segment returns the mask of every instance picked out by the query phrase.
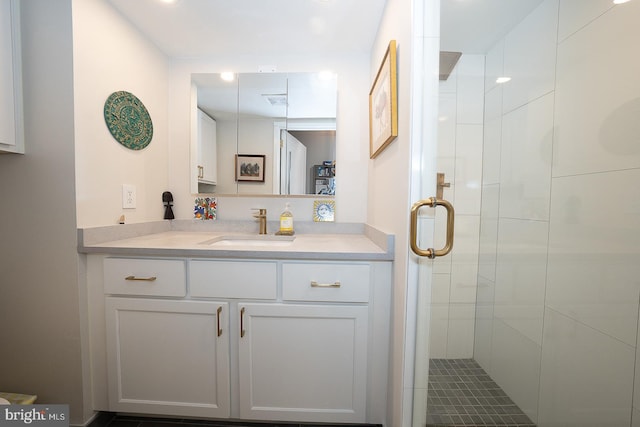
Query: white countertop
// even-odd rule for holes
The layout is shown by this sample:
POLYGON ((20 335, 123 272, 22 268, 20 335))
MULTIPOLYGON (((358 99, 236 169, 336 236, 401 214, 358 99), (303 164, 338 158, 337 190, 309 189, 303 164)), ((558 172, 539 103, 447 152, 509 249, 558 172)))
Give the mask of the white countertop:
POLYGON ((272 233, 266 236, 248 232, 240 227, 218 225, 210 231, 201 228, 196 231, 191 231, 186 227, 178 225, 168 226, 163 223, 151 223, 147 226, 139 224, 126 230, 122 226, 104 227, 97 229, 79 229, 79 238, 78 249, 80 253, 99 253, 119 255, 150 256, 177 256, 223 258, 301 259, 354 260, 393 260, 393 236, 387 235, 369 227, 354 227, 355 233, 347 227, 342 227, 339 233, 296 233, 293 240, 287 241, 286 237, 276 236, 272 233), (237 239, 250 239, 245 242, 237 239), (111 235, 115 240, 108 240, 111 235), (218 243, 221 239, 227 242, 218 243), (268 240, 263 245, 262 240, 268 240))

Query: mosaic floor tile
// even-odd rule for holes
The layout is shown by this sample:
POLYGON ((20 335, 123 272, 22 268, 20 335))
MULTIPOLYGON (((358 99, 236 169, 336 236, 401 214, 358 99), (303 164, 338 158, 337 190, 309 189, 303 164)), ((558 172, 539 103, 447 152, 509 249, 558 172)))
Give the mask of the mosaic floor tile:
POLYGON ((535 425, 475 361, 471 359, 430 359, 427 405, 427 427, 535 427, 535 425))

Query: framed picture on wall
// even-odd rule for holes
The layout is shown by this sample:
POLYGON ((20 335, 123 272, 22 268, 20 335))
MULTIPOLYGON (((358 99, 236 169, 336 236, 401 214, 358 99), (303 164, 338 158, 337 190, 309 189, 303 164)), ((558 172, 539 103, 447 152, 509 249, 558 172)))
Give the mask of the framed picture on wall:
POLYGON ((235 169, 236 181, 241 182, 265 182, 265 155, 237 154, 235 157, 235 169))
POLYGON ((372 86, 369 96, 370 140, 370 158, 374 158, 382 152, 398 135, 397 88, 396 49, 396 40, 391 40, 372 86))

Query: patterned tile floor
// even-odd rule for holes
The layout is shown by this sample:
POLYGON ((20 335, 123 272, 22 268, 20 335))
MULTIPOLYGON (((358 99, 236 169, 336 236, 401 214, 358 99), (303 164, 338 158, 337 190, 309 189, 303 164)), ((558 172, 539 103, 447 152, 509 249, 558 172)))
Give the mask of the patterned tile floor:
POLYGON ((473 359, 430 359, 427 405, 427 427, 450 427, 454 426, 475 427, 481 426, 504 427, 534 427, 536 426, 473 359))

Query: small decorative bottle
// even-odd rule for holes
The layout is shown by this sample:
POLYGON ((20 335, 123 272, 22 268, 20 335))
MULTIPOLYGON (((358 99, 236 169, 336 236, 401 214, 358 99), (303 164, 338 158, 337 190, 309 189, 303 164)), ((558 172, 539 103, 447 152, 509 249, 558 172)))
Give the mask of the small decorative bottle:
POLYGON ((289 203, 286 203, 284 211, 280 214, 280 226, 279 231, 275 234, 282 235, 294 235, 293 218, 292 212, 291 212, 289 203))

